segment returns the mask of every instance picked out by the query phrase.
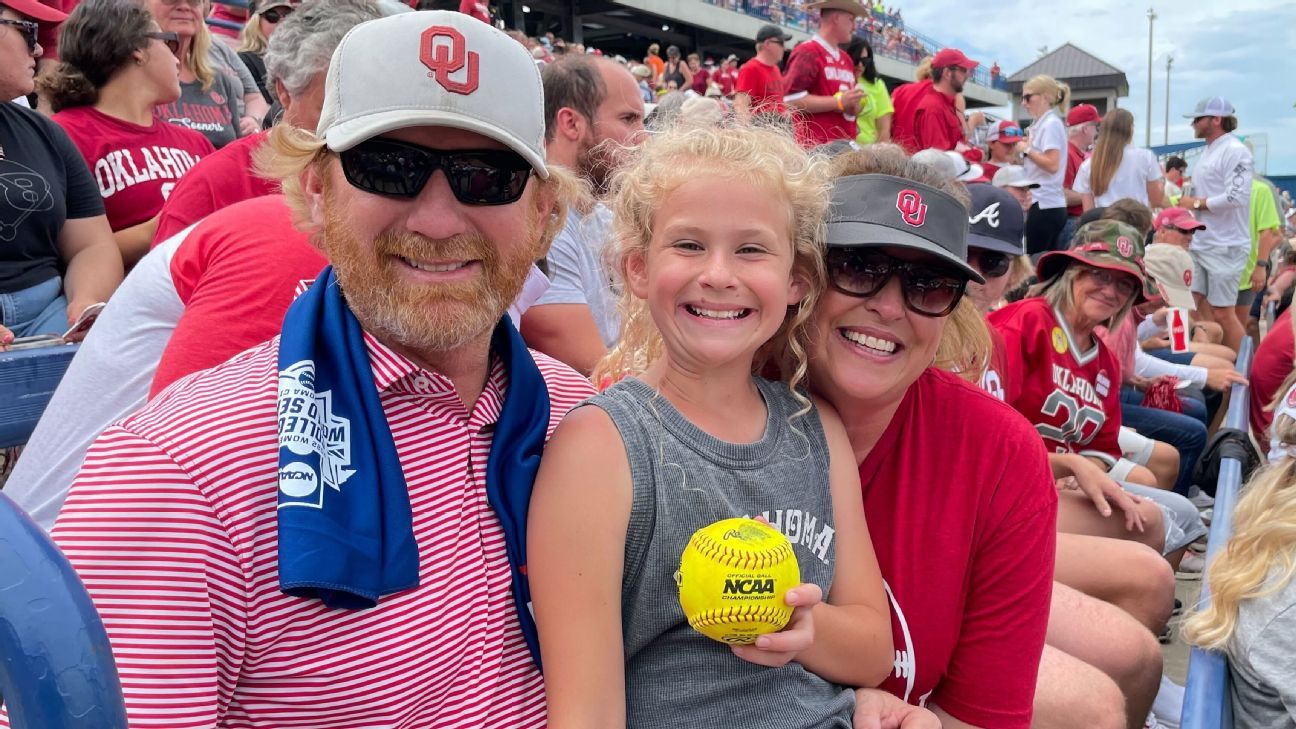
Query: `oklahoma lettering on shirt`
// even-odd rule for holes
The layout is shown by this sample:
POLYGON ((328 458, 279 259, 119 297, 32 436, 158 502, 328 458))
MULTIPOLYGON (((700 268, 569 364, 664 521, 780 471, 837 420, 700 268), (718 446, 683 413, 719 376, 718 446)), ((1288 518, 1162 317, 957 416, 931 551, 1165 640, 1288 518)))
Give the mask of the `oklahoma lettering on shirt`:
POLYGON ((110 227, 117 231, 145 222, 156 216, 173 187, 199 160, 215 151, 210 142, 199 133, 155 119, 151 125, 143 126, 112 117, 88 106, 64 110, 51 117, 64 128, 82 154, 103 198, 110 227))
POLYGON ((1020 414, 952 374, 931 368, 910 387, 885 432, 859 467, 865 511, 869 518, 869 530, 889 598, 896 657, 892 671, 880 687, 914 706, 934 703, 965 723, 999 729, 1026 729, 1030 724, 1037 671, 1044 643, 1052 585, 1057 496, 1040 439, 1020 414))
MULTIPOLYGON (((792 52, 787 63, 784 78, 786 91, 784 102, 789 103, 808 95, 830 96, 853 89, 857 82, 852 62, 845 52, 833 47, 818 34, 809 41, 800 43, 792 52)), ((796 135, 799 143, 808 148, 839 139, 854 140, 858 133, 856 117, 843 111, 834 110, 815 114, 798 113, 796 117, 796 135)))
MULTIPOLYGON (((356 727, 544 727, 544 687, 520 631, 502 529, 484 494, 485 467, 507 383, 498 361, 474 407, 467 411, 449 379, 417 366, 365 335, 373 376, 408 485, 420 560, 420 585, 366 610, 333 610, 317 600, 290 597, 279 590, 277 563, 277 337, 216 367, 184 378, 140 411, 107 430, 92 447, 51 535, 81 575, 109 633, 132 727, 274 727, 281 729, 356 727)), ((570 408, 594 392, 585 378, 545 355, 532 353, 550 391, 550 434, 570 408)))
POLYGON ((1095 336, 1093 347, 1086 351, 1079 349, 1065 320, 1044 298, 1036 297, 1016 302, 989 314, 988 321, 1004 337, 1006 361, 1012 371, 1023 373, 1018 391, 1008 403, 1032 422, 1050 452, 1091 454, 1112 462, 1122 456, 1118 440, 1120 424, 1120 365, 1115 355, 1095 336))

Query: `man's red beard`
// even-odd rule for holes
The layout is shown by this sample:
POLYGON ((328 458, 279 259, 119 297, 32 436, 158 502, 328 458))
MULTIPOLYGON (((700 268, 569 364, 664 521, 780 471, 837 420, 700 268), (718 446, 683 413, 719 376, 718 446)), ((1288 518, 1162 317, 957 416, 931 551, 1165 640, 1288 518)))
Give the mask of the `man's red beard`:
POLYGON ((454 349, 492 330, 520 292, 532 266, 540 235, 538 222, 532 220, 524 236, 529 245, 498 247, 482 235, 474 234, 436 240, 415 234, 386 230, 370 243, 359 240, 329 189, 325 191, 325 221, 317 242, 334 268, 347 304, 367 331, 419 352, 442 352, 454 349), (482 272, 467 280, 425 285, 414 284, 399 269, 409 267, 400 259, 476 261, 482 272))

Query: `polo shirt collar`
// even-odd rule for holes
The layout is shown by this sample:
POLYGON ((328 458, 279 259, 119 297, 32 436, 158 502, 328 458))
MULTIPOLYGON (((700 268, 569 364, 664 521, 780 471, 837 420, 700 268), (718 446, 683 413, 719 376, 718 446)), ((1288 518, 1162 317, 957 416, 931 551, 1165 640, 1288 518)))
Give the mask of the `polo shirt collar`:
POLYGON ((823 38, 823 37, 816 33, 813 37, 814 40, 827 50, 829 54, 834 61, 838 60, 838 56, 841 51, 823 38))
MULTIPOLYGON (((381 393, 391 390, 441 397, 452 397, 459 402, 459 395, 452 380, 444 375, 426 369, 382 343, 367 330, 363 334, 376 389, 381 393)), ((507 381, 504 364, 492 351, 490 358, 490 372, 481 395, 477 399, 477 404, 489 401, 502 403, 507 381), (494 397, 485 397, 489 392, 494 397)))

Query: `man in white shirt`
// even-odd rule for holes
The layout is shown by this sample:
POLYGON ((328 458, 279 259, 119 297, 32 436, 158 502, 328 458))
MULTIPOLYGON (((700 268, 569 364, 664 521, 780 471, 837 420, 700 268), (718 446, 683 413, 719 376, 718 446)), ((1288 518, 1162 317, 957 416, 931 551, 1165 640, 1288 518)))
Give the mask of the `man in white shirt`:
POLYGON ((1193 176, 1194 194, 1180 197, 1179 207, 1191 210, 1207 227, 1196 234, 1190 248, 1194 263, 1193 290, 1201 317, 1220 324, 1224 332, 1224 343, 1235 351, 1240 347, 1244 329, 1233 308, 1237 300, 1240 278, 1250 255, 1249 209, 1253 171, 1252 155, 1232 133, 1238 127, 1234 106, 1221 97, 1210 97, 1199 102, 1194 110, 1184 116, 1191 119, 1195 137, 1206 141, 1207 145, 1195 168, 1193 176))
MULTIPOLYGON (((602 252, 611 237, 611 213, 601 205, 593 202, 584 211, 570 210, 566 227, 557 235, 546 258, 551 287, 522 318, 521 332, 528 345, 587 375, 618 339, 620 326, 616 292, 602 262, 602 252)), ((603 193, 625 150, 640 141, 644 131, 644 107, 637 83, 629 71, 609 59, 586 56, 567 56, 541 69, 544 91, 548 161, 578 173, 598 195, 603 193)))

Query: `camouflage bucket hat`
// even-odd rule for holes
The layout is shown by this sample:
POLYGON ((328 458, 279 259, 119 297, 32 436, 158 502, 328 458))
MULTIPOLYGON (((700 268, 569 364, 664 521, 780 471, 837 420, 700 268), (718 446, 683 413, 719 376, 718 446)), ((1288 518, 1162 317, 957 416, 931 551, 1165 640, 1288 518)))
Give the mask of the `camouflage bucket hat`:
POLYGON ((1142 237, 1136 229, 1125 223, 1108 220, 1099 220, 1086 224, 1077 230, 1072 240, 1072 247, 1065 251, 1056 251, 1043 255, 1037 263, 1037 277, 1042 283, 1061 273, 1072 260, 1079 261, 1090 266, 1133 275, 1141 282, 1141 290, 1133 303, 1137 304, 1159 295, 1159 291, 1147 274, 1144 262, 1144 248, 1142 237))

